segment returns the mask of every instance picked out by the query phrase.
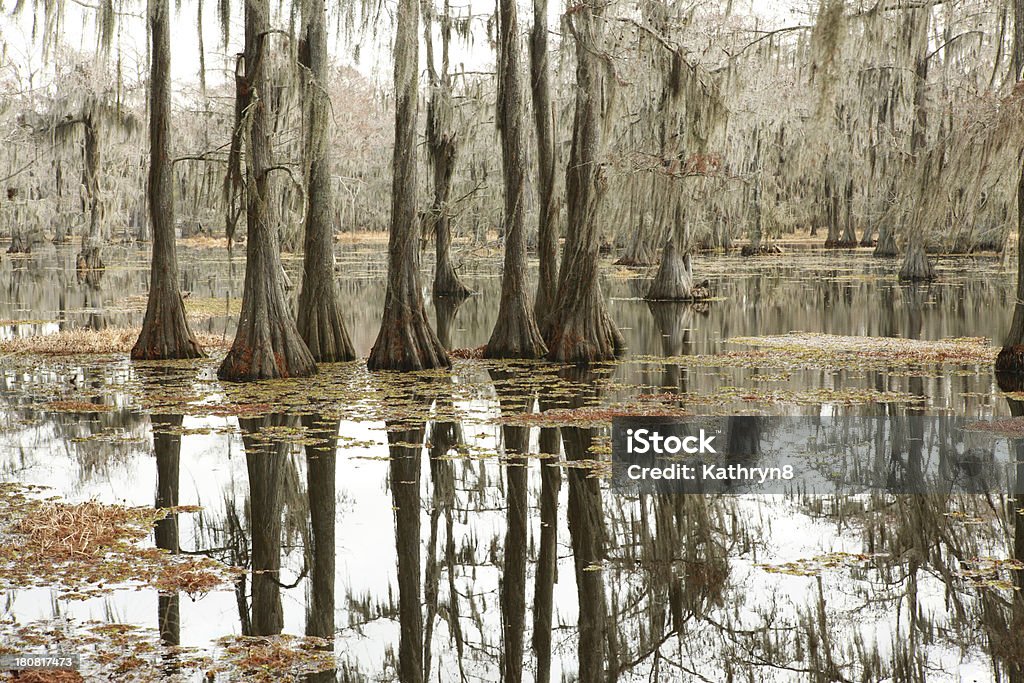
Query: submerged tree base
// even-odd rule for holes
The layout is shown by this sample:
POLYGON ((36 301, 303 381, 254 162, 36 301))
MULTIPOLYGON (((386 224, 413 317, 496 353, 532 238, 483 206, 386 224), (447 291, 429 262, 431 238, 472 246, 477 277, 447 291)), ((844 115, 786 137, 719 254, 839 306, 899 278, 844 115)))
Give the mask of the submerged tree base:
POLYGON ((131 351, 131 359, 136 360, 156 360, 189 359, 205 357, 204 352, 189 328, 185 318, 183 306, 178 306, 176 311, 161 312, 159 301, 151 301, 150 306, 154 308, 152 312, 153 319, 165 323, 144 324, 138 339, 131 351), (166 324, 171 320, 175 320, 174 324, 166 324))
POLYGON ((1016 344, 1002 347, 996 358, 994 367, 1000 389, 1004 391, 1020 391, 1024 386, 1024 345, 1016 344), (1004 388, 1005 384, 1014 388, 1004 388))
POLYGON ((231 349, 218 369, 217 375, 219 379, 227 381, 253 381, 294 377, 306 377, 318 373, 314 359, 292 323, 292 329, 283 329, 290 321, 283 323, 267 323, 259 329, 239 330, 231 349))
POLYGON ((669 240, 665 246, 659 269, 645 297, 648 301, 700 301, 710 297, 709 281, 705 280, 699 283, 694 283, 693 279, 691 254, 687 253, 683 254, 675 245, 675 240, 669 240))
POLYGON ((433 296, 437 298, 445 297, 462 300, 473 294, 473 291, 461 281, 454 269, 449 260, 445 259, 436 272, 433 284, 433 296))
POLYGON ((392 322, 386 313, 380 332, 367 360, 367 366, 370 371, 386 370, 409 371, 445 368, 450 366, 450 361, 444 347, 427 321, 421 307, 419 313, 414 315, 414 320, 392 322))
POLYGON ((773 244, 763 244, 756 246, 747 244, 743 246, 740 251, 742 256, 747 257, 765 255, 780 255, 784 253, 780 246, 773 244))
POLYGON ((520 298, 520 303, 525 310, 518 311, 514 314, 500 316, 483 353, 483 358, 498 359, 502 358, 533 359, 544 357, 548 350, 535 319, 525 302, 520 298))
POLYGON ((925 252, 924 248, 919 245, 910 246, 898 275, 900 281, 930 281, 935 279, 934 269, 925 252))
MULTIPOLYGON (((613 360, 622 355, 626 348, 624 338, 603 307, 585 308, 572 314, 552 330, 552 336, 548 343, 547 358, 552 361, 582 364, 613 360)), ((560 315, 556 310, 555 315, 560 315)))
POLYGON ((883 229, 879 233, 879 237, 874 249, 873 256, 878 257, 894 257, 898 256, 898 251, 895 239, 895 233, 890 229, 883 229))
POLYGON ((88 247, 84 247, 78 255, 76 261, 76 270, 80 273, 91 271, 101 270, 105 267, 101 257, 101 249, 97 246, 92 246, 88 247))

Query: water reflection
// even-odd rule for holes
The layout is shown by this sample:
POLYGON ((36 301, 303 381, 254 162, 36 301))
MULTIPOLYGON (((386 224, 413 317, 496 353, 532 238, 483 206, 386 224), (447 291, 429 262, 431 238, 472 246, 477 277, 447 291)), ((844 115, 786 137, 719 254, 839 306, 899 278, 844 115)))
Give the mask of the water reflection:
MULTIPOLYGON (((302 417, 302 423, 306 430, 306 481, 310 522, 309 546, 305 554, 310 567, 307 605, 306 634, 325 639, 333 651, 335 634, 336 520, 336 462, 340 421, 336 419, 325 419, 321 414, 309 414, 302 417)), ((330 669, 306 676, 309 683, 325 683, 335 680, 336 670, 330 669)))
MULTIPOLYGON (((784 498, 774 499, 679 496, 662 490, 631 497, 612 493, 586 464, 606 457, 606 429, 584 423, 534 426, 501 420, 532 412, 614 405, 638 396, 698 413, 752 413, 731 419, 732 451, 754 461, 760 440, 759 413, 882 417, 873 431, 844 437, 867 442, 871 457, 891 468, 892 485, 910 488, 926 470, 927 423, 911 418, 949 412, 978 418, 1023 412, 1012 399, 1004 404, 985 369, 800 369, 785 372, 755 367, 708 367, 690 361, 697 355, 732 351, 728 337, 800 330, 927 339, 998 334, 997 309, 1008 301, 1006 282, 949 271, 931 288, 899 287, 883 267, 851 255, 849 268, 808 256, 751 267, 739 259, 701 259, 721 299, 705 306, 642 302, 643 277, 606 272, 612 312, 639 362, 614 365, 596 373, 546 367, 457 368, 455 375, 431 379, 431 399, 415 397, 417 419, 374 415, 341 425, 331 403, 237 421, 245 456, 238 458, 233 418, 199 407, 183 419, 158 403, 171 382, 222 391, 202 369, 180 367, 172 380, 151 372, 141 397, 117 389, 142 367, 64 359, 48 367, 0 369, 0 467, 6 480, 49 481, 57 469, 59 493, 151 503, 154 476, 158 507, 198 501, 208 508, 195 523, 185 514, 167 516, 156 528, 156 545, 176 553, 193 536, 249 572, 237 585, 237 624, 223 624, 224 603, 215 594, 183 605, 176 593, 155 594, 159 612, 147 618, 167 646, 190 641, 205 644, 235 629, 246 634, 304 633, 324 639, 345 661, 309 680, 396 678, 400 680, 700 680, 688 672, 746 681, 764 671, 808 671, 838 680, 922 680, 923 673, 960 664, 961 647, 974 662, 994 657, 1010 681, 1021 681, 1024 612, 1020 592, 978 587, 964 575, 979 557, 1024 558, 1020 489, 1004 499, 1008 527, 1000 531, 985 496, 784 498), (755 391, 765 390, 877 390, 884 402, 763 403, 755 391), (832 554, 834 565, 805 571, 806 559, 832 554), (153 424, 154 471, 147 468, 146 424, 153 424), (868 643, 848 614, 885 636, 868 643), (74 396, 79 412, 54 410, 52 403, 74 396), (751 393, 716 402, 735 387, 751 393), (395 598, 390 583, 391 560, 397 561, 395 598), (430 478, 420 474, 426 451, 430 478)), ((145 269, 133 267, 137 254, 115 249, 98 289, 72 281, 63 251, 0 263, 6 299, 0 302, 0 334, 6 337, 67 327, 127 326, 140 320, 145 269)), ((230 334, 242 270, 215 253, 193 251, 183 262, 182 280, 203 330, 230 334)), ((438 333, 450 349, 480 346, 491 330, 500 280, 486 263, 467 278, 478 296, 434 302, 438 333)), ((339 252, 339 273, 356 346, 364 355, 380 320, 382 261, 375 251, 354 247, 339 252)), ((973 445, 965 441, 943 455, 943 468, 967 467, 973 445)), ((250 407, 274 401, 248 396, 237 401, 250 407)), ((394 415, 411 412, 396 398, 394 415)))

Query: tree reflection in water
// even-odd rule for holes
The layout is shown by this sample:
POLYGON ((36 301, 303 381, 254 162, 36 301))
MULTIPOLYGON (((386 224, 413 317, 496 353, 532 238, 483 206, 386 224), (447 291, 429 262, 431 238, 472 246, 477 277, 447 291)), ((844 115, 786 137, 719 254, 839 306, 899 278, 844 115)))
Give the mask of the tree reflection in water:
MULTIPOLYGON (((307 601, 306 634, 328 640, 333 651, 335 632, 335 585, 336 465, 340 419, 326 419, 320 414, 302 415, 302 424, 306 431, 306 478, 310 525, 309 541, 306 550, 307 563, 310 567, 307 601)), ((335 680, 336 671, 332 669, 307 675, 307 683, 327 683, 335 680)))
POLYGON ((423 625, 421 579, 420 469, 424 438, 424 425, 401 422, 387 422, 387 435, 389 450, 389 474, 395 521, 395 540, 398 559, 399 607, 400 634, 398 669, 400 683, 422 683, 424 679, 423 658, 423 625))
POLYGON ((273 430, 298 425, 298 418, 285 414, 273 414, 258 418, 240 418, 239 423, 242 433, 249 483, 249 515, 251 539, 251 612, 250 635, 268 635, 281 634, 283 627, 283 609, 281 601, 281 561, 283 518, 283 471, 292 447, 287 439, 275 436, 273 430))

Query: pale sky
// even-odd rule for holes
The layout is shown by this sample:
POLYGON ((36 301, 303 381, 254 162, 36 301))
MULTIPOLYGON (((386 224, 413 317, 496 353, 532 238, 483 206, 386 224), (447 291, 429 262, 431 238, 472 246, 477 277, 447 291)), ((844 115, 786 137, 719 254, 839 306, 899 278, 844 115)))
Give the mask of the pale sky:
MULTIPOLYGON (((0 41, 8 52, 2 68, 17 70, 23 82, 30 71, 45 73, 48 67, 43 58, 40 40, 32 38, 33 16, 27 7, 18 18, 10 15, 14 0, 0 0, 0 41)), ((385 82, 391 78, 390 51, 385 43, 390 37, 395 0, 385 0, 377 37, 366 35, 361 38, 360 63, 353 63, 354 46, 337 35, 332 39, 330 49, 338 63, 355 66, 368 77, 385 82)), ((177 87, 198 83, 199 47, 196 19, 197 5, 195 0, 182 0, 180 11, 175 11, 172 0, 172 73, 177 87)), ((233 69, 235 53, 241 50, 241 3, 236 0, 227 51, 222 46, 216 8, 218 0, 205 0, 203 22, 208 85, 223 82, 233 69)), ((145 3, 114 0, 127 12, 120 17, 114 50, 121 51, 124 74, 146 73, 145 3)), ((452 49, 453 69, 461 63, 470 71, 493 66, 494 54, 487 42, 484 23, 495 7, 494 0, 469 0, 474 16, 475 38, 470 46, 454 38, 452 49)), ((64 42, 73 49, 89 53, 96 48, 95 10, 86 7, 92 0, 73 0, 65 3, 64 42)), ((736 11, 748 11, 752 8, 772 23, 794 21, 791 6, 807 4, 798 0, 736 0, 736 11)), ((532 8, 520 2, 520 22, 525 32, 532 20, 532 8)), ((551 2, 549 25, 557 29, 562 2, 551 2)))

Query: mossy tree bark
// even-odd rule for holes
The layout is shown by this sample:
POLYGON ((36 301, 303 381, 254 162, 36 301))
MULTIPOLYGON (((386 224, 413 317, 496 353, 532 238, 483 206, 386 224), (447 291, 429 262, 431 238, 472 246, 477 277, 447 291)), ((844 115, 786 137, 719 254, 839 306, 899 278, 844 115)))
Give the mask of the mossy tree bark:
POLYGON ((103 209, 100 195, 99 180, 101 169, 101 159, 100 132, 96 118, 87 112, 82 118, 84 139, 83 156, 83 184, 85 191, 85 200, 89 215, 89 227, 87 233, 83 235, 81 249, 76 262, 78 271, 98 270, 104 267, 101 255, 101 230, 103 209))
POLYGON ((442 61, 440 74, 436 71, 433 50, 433 7, 431 0, 423 0, 424 22, 424 37, 430 94, 427 110, 426 130, 427 146, 433 174, 434 194, 429 223, 435 233, 435 253, 436 261, 433 288, 433 296, 464 298, 472 292, 457 275, 451 256, 452 243, 449 202, 458 150, 458 135, 453 120, 452 91, 449 73, 449 49, 451 33, 450 6, 446 0, 444 4, 444 14, 440 23, 440 34, 442 42, 442 61))
POLYGON ((600 242, 596 218, 605 181, 601 167, 603 68, 603 28, 602 5, 595 0, 588 0, 568 17, 568 25, 576 45, 576 101, 571 152, 566 174, 567 234, 560 271, 557 301, 548 338, 548 358, 556 361, 582 363, 613 359, 625 349, 624 339, 610 317, 600 288, 598 266, 600 242))
POLYGON ((1018 178, 1017 194, 1018 200, 1018 230, 1017 253, 1018 258, 1016 295, 1011 326, 995 362, 995 369, 997 374, 1003 374, 1024 375, 1024 168, 1018 178))
POLYGON ((170 67, 170 28, 168 0, 149 0, 148 18, 151 41, 150 100, 150 162, 147 192, 153 239, 150 276, 150 287, 146 311, 140 335, 131 352, 131 358, 138 360, 151 360, 195 358, 204 354, 189 326, 178 284, 179 277, 175 241, 175 215, 173 193, 173 179, 170 155, 170 120, 171 98, 170 67))
POLYGON ((241 313, 234 342, 218 371, 221 380, 243 381, 308 376, 316 373, 316 364, 290 313, 284 291, 277 230, 272 219, 271 174, 275 169, 271 139, 273 94, 267 70, 268 41, 271 37, 268 0, 247 0, 245 7, 245 36, 243 106, 249 120, 249 152, 246 158, 246 221, 247 225, 246 266, 241 313))
POLYGON ((307 0, 304 4, 304 49, 300 54, 300 61, 309 73, 306 87, 307 125, 305 149, 306 163, 307 206, 304 243, 303 277, 298 306, 297 328, 316 362, 337 362, 354 360, 355 353, 344 323, 334 269, 334 233, 331 217, 333 205, 327 146, 330 117, 327 89, 328 63, 324 0, 307 0))
POLYGON ((538 226, 538 253, 539 271, 534 306, 535 317, 542 330, 546 329, 548 313, 553 309, 558 285, 558 204, 555 194, 555 180, 556 158, 553 128, 553 111, 548 63, 548 0, 533 0, 533 24, 530 35, 530 67, 532 102, 537 145, 537 184, 539 199, 538 226))
POLYGON ((538 358, 548 351, 535 319, 533 307, 528 299, 526 277, 525 184, 526 179, 522 122, 523 109, 520 70, 520 47, 516 0, 499 0, 499 35, 497 119, 501 141, 504 188, 504 219, 505 253, 501 295, 497 319, 483 355, 489 358, 538 358))
POLYGON ((381 326, 367 363, 370 370, 417 370, 450 366, 450 362, 444 349, 427 320, 420 286, 417 207, 416 123, 418 98, 418 0, 399 0, 395 41, 394 69, 396 122, 393 161, 392 207, 389 239, 388 280, 381 326))

